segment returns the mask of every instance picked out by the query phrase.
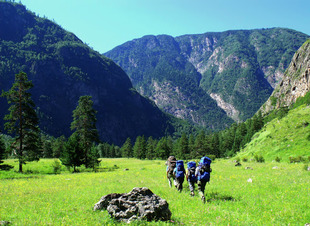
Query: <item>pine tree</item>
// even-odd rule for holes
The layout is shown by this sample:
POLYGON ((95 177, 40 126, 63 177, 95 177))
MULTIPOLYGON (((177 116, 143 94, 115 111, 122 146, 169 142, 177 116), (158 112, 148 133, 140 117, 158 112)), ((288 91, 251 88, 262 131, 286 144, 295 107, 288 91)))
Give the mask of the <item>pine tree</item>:
POLYGON ((19 172, 23 172, 22 167, 27 161, 39 160, 40 154, 39 139, 39 135, 40 131, 38 125, 38 119, 37 115, 35 111, 35 105, 32 99, 29 91, 33 86, 32 82, 28 80, 26 73, 22 72, 15 75, 15 80, 10 90, 1 94, 6 97, 10 106, 9 109, 9 114, 5 115, 4 119, 8 122, 5 123, 5 128, 11 134, 15 135, 15 140, 13 144, 15 150, 15 154, 19 161, 19 172))
POLYGON ((1 160, 5 159, 5 144, 3 140, 2 135, 0 135, 0 164, 1 164, 4 162, 1 160))
POLYGON ((144 136, 138 136, 136 139, 133 149, 133 156, 136 158, 140 159, 144 159, 146 155, 146 141, 144 136))
POLYGON ((202 132, 201 130, 195 140, 195 145, 194 158, 199 158, 205 155, 206 154, 205 139, 205 133, 202 129, 202 132))
POLYGON ((122 147, 121 150, 122 157, 127 158, 133 157, 133 150, 132 146, 131 139, 128 137, 122 147))
POLYGON ((73 112, 73 121, 71 124, 71 130, 75 131, 76 135, 79 136, 79 141, 82 146, 84 151, 83 156, 85 162, 84 163, 87 168, 91 168, 92 166, 93 158, 96 158, 97 154, 91 151, 92 147, 95 142, 99 142, 99 137, 98 132, 96 128, 96 112, 93 108, 93 101, 91 100, 91 96, 80 96, 77 108, 73 112))
POLYGON ((190 134, 188 144, 189 142, 188 146, 190 155, 189 154, 189 158, 194 158, 193 154, 194 154, 195 143, 195 139, 193 134, 190 134))
POLYGON ((75 173, 77 171, 76 167, 78 167, 82 165, 85 161, 84 157, 83 159, 84 153, 83 148, 80 141, 80 136, 77 135, 77 133, 73 133, 69 138, 67 142, 65 143, 64 150, 61 154, 60 159, 63 165, 67 166, 68 167, 73 167, 75 173))
POLYGON ((171 153, 172 146, 169 146, 173 144, 171 144, 169 138, 165 137, 162 137, 158 142, 155 150, 156 154, 156 157, 165 160, 163 159, 167 159, 171 153))
POLYGON ((151 137, 149 137, 147 141, 147 147, 146 154, 146 158, 150 160, 155 158, 155 150, 157 143, 158 142, 151 137))
POLYGON ((55 158, 59 158, 64 149, 65 141, 66 143, 66 138, 63 136, 61 136, 57 138, 54 141, 53 146, 52 144, 53 156, 55 158))
POLYGON ((177 158, 180 159, 188 159, 189 157, 189 144, 188 139, 185 133, 183 133, 181 137, 178 141, 177 158))

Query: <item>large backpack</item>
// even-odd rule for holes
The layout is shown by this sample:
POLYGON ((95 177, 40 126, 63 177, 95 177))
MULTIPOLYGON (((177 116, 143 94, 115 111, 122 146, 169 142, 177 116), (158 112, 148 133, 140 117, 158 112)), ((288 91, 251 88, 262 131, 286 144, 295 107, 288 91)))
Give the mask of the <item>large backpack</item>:
POLYGON ((168 168, 167 172, 170 174, 173 174, 174 168, 176 167, 176 163, 177 161, 175 157, 176 156, 169 156, 167 162, 168 168))
POLYGON ((206 182, 209 182, 210 180, 210 173, 212 172, 211 165, 212 160, 210 158, 206 157, 202 157, 199 163, 199 165, 198 180, 206 182))
POLYGON ((184 178, 185 168, 184 169, 184 164, 182 160, 178 160, 176 163, 176 171, 175 176, 177 179, 180 178, 184 178))
POLYGON ((187 163, 188 175, 188 180, 191 182, 197 182, 197 177, 195 176, 196 166, 196 162, 192 161, 187 163))

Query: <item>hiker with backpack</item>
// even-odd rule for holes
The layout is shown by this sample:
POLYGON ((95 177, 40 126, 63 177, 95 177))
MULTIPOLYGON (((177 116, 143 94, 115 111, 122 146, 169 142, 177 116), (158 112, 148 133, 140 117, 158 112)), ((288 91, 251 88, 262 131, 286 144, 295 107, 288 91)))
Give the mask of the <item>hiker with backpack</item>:
POLYGON ((173 173, 176 166, 176 164, 177 160, 176 160, 175 156, 169 156, 169 157, 166 163, 167 167, 166 170, 168 182, 170 187, 172 187, 172 182, 173 180, 175 185, 175 178, 173 173))
POLYGON ((205 156, 203 157, 202 157, 196 170, 195 176, 196 176, 198 180, 197 182, 198 190, 201 199, 205 204, 205 198, 204 194, 206 183, 210 181, 210 173, 212 172, 211 165, 212 160, 209 158, 205 156))
POLYGON ((195 174, 196 170, 196 163, 197 162, 191 161, 187 163, 187 167, 186 180, 188 181, 190 192, 191 192, 191 196, 194 196, 195 184, 196 182, 197 184, 197 178, 195 174))
POLYGON ((174 173, 173 173, 175 177, 175 185, 178 191, 181 192, 182 192, 184 179, 185 174, 185 170, 183 161, 182 160, 178 160, 176 163, 176 166, 174 170, 174 173))

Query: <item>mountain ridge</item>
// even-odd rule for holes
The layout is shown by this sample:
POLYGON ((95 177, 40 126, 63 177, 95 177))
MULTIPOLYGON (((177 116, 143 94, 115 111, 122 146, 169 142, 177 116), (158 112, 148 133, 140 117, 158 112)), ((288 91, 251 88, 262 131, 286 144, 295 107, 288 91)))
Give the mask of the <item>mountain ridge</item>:
POLYGON ((150 35, 127 42, 104 54, 112 59, 124 69, 130 77, 134 87, 142 94, 155 101, 159 107, 176 116, 210 128, 216 127, 218 119, 225 121, 225 124, 231 124, 232 120, 226 118, 227 115, 235 121, 243 121, 252 116, 268 98, 276 85, 282 77, 285 69, 288 65, 291 58, 295 52, 309 36, 290 29, 277 28, 270 29, 232 30, 221 32, 211 32, 195 35, 184 35, 176 37, 165 35, 154 36, 150 35), (179 104, 172 107, 168 104, 162 103, 157 98, 156 87, 166 86, 167 82, 175 85, 170 90, 180 90, 184 93, 195 93, 199 89, 199 96, 205 96, 207 106, 212 106, 214 113, 208 115, 208 110, 201 107, 203 103, 199 102, 201 114, 196 115, 197 120, 193 120, 191 103, 198 102, 189 95, 185 95, 188 99, 187 104, 175 98, 168 100, 164 94, 166 102, 175 102, 179 104), (184 81, 191 81, 191 85, 182 85, 181 74, 184 81), (214 104, 222 108, 215 110, 214 104), (180 116, 177 112, 187 112, 180 116), (204 123, 211 120, 208 126, 204 123), (224 110, 226 116, 222 116, 224 110), (212 116, 216 115, 215 120, 212 116))
MULTIPOLYGON (((38 17, 24 6, 18 3, 0 2, 0 89, 5 90, 9 89, 14 79, 14 75, 21 71, 25 71, 35 87, 31 91, 40 120, 40 128, 45 132, 53 136, 70 135, 70 124, 72 120, 72 112, 76 107, 79 97, 83 95, 91 95, 94 103, 94 108, 97 112, 97 127, 102 141, 121 145, 129 137, 134 140, 138 135, 152 136, 156 138, 169 134, 173 134, 180 126, 179 122, 183 123, 164 113, 155 106, 153 102, 141 96, 132 86, 131 82, 125 72, 111 60, 95 51, 89 47, 73 34, 64 30, 58 25, 44 18, 38 17)), ((0 98, 0 122, 7 111, 7 105, 4 98, 0 98)))

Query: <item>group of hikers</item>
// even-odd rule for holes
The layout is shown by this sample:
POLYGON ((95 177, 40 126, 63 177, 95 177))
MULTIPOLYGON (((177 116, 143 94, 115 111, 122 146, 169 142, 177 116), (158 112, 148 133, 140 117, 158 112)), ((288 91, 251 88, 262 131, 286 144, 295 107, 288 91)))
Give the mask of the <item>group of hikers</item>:
POLYGON ((212 160, 206 156, 202 157, 197 167, 195 161, 191 161, 187 163, 187 170, 185 170, 183 160, 177 160, 174 156, 170 156, 166 162, 167 166, 166 170, 167 174, 167 178, 169 183, 169 186, 172 187, 172 181, 179 192, 182 192, 183 188, 183 184, 185 177, 188 182, 191 196, 195 195, 194 190, 195 192, 195 185, 197 182, 198 191, 201 199, 205 204, 205 198, 204 194, 206 183, 210 181, 210 173, 212 172, 211 165, 212 160))

